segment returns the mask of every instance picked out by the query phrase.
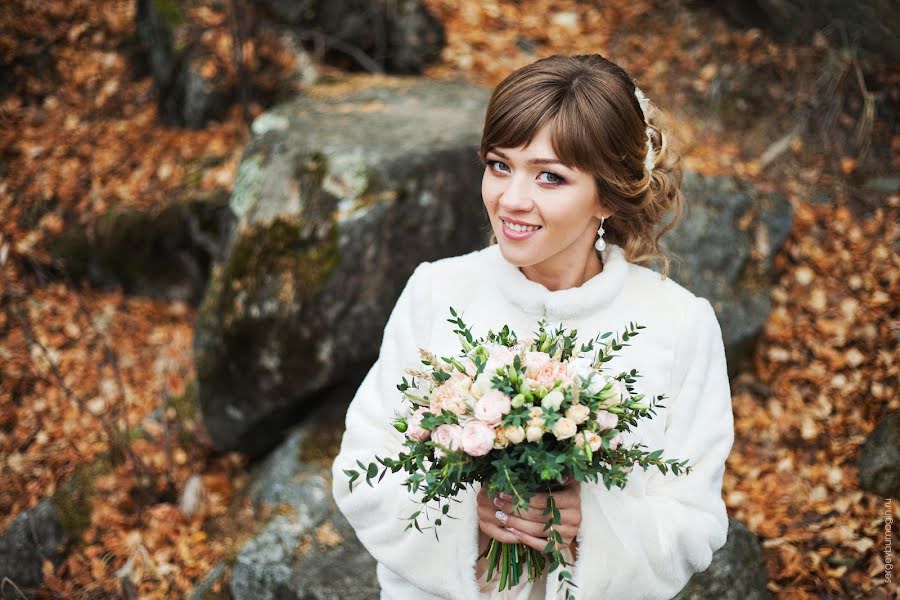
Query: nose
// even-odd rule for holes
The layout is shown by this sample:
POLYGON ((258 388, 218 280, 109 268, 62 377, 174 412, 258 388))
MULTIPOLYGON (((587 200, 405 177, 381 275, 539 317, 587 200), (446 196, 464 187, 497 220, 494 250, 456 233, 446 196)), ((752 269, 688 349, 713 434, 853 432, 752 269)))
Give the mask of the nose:
POLYGON ((514 175, 506 179, 507 184, 500 197, 498 203, 500 207, 511 212, 526 212, 531 209, 533 202, 531 198, 531 182, 527 176, 518 176, 514 175))

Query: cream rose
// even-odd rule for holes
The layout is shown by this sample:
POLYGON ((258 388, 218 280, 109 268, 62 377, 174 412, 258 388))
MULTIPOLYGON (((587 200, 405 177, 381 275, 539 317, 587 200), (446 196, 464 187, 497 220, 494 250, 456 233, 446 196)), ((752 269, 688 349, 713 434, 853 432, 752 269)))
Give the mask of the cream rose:
POLYGON ((515 444, 521 443, 525 439, 526 433, 524 428, 520 426, 513 426, 506 428, 505 433, 507 438, 510 443, 515 444))
POLYGON ((544 423, 544 413, 541 407, 532 407, 529 411, 529 419, 528 426, 543 427, 544 423))
POLYGON ((564 417, 556 421, 552 428, 552 432, 557 439, 561 440, 569 438, 575 435, 577 428, 575 422, 568 418, 564 417))
POLYGON ((497 449, 501 449, 505 448, 509 445, 509 441, 504 427, 497 427, 495 430, 495 436, 493 446, 493 448, 497 449))
POLYGON ((539 441, 542 437, 544 433, 543 427, 530 425, 525 429, 526 439, 530 442, 535 442, 539 441))
POLYGON ((580 404, 574 404, 567 409, 565 416, 573 421, 577 424, 581 424, 586 421, 590 414, 590 407, 580 404))

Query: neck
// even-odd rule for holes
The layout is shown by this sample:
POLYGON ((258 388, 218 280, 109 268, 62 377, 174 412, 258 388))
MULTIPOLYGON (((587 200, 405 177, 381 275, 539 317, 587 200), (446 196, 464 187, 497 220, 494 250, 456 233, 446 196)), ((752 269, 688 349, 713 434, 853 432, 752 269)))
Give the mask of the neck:
POLYGON ((603 262, 598 252, 591 246, 588 254, 573 258, 562 256, 553 257, 535 265, 520 267, 520 271, 530 280, 539 283, 549 290, 554 291, 578 287, 601 272, 603 268, 603 262))

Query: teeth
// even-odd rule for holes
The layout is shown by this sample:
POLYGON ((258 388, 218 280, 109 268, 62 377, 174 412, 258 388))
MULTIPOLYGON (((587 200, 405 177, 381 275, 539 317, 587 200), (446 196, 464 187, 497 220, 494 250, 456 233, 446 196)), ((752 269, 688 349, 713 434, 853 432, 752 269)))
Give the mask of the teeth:
POLYGON ((535 231, 541 227, 537 226, 526 226, 512 223, 504 221, 505 224, 510 230, 518 232, 535 231))

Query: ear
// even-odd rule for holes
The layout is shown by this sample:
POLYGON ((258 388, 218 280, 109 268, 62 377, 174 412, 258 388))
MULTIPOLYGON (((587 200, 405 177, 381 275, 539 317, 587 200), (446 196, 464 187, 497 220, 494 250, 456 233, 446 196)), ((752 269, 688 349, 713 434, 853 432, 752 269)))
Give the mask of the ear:
POLYGON ((609 209, 609 208, 598 203, 598 205, 592 214, 599 222, 601 218, 608 219, 616 212, 609 209))

